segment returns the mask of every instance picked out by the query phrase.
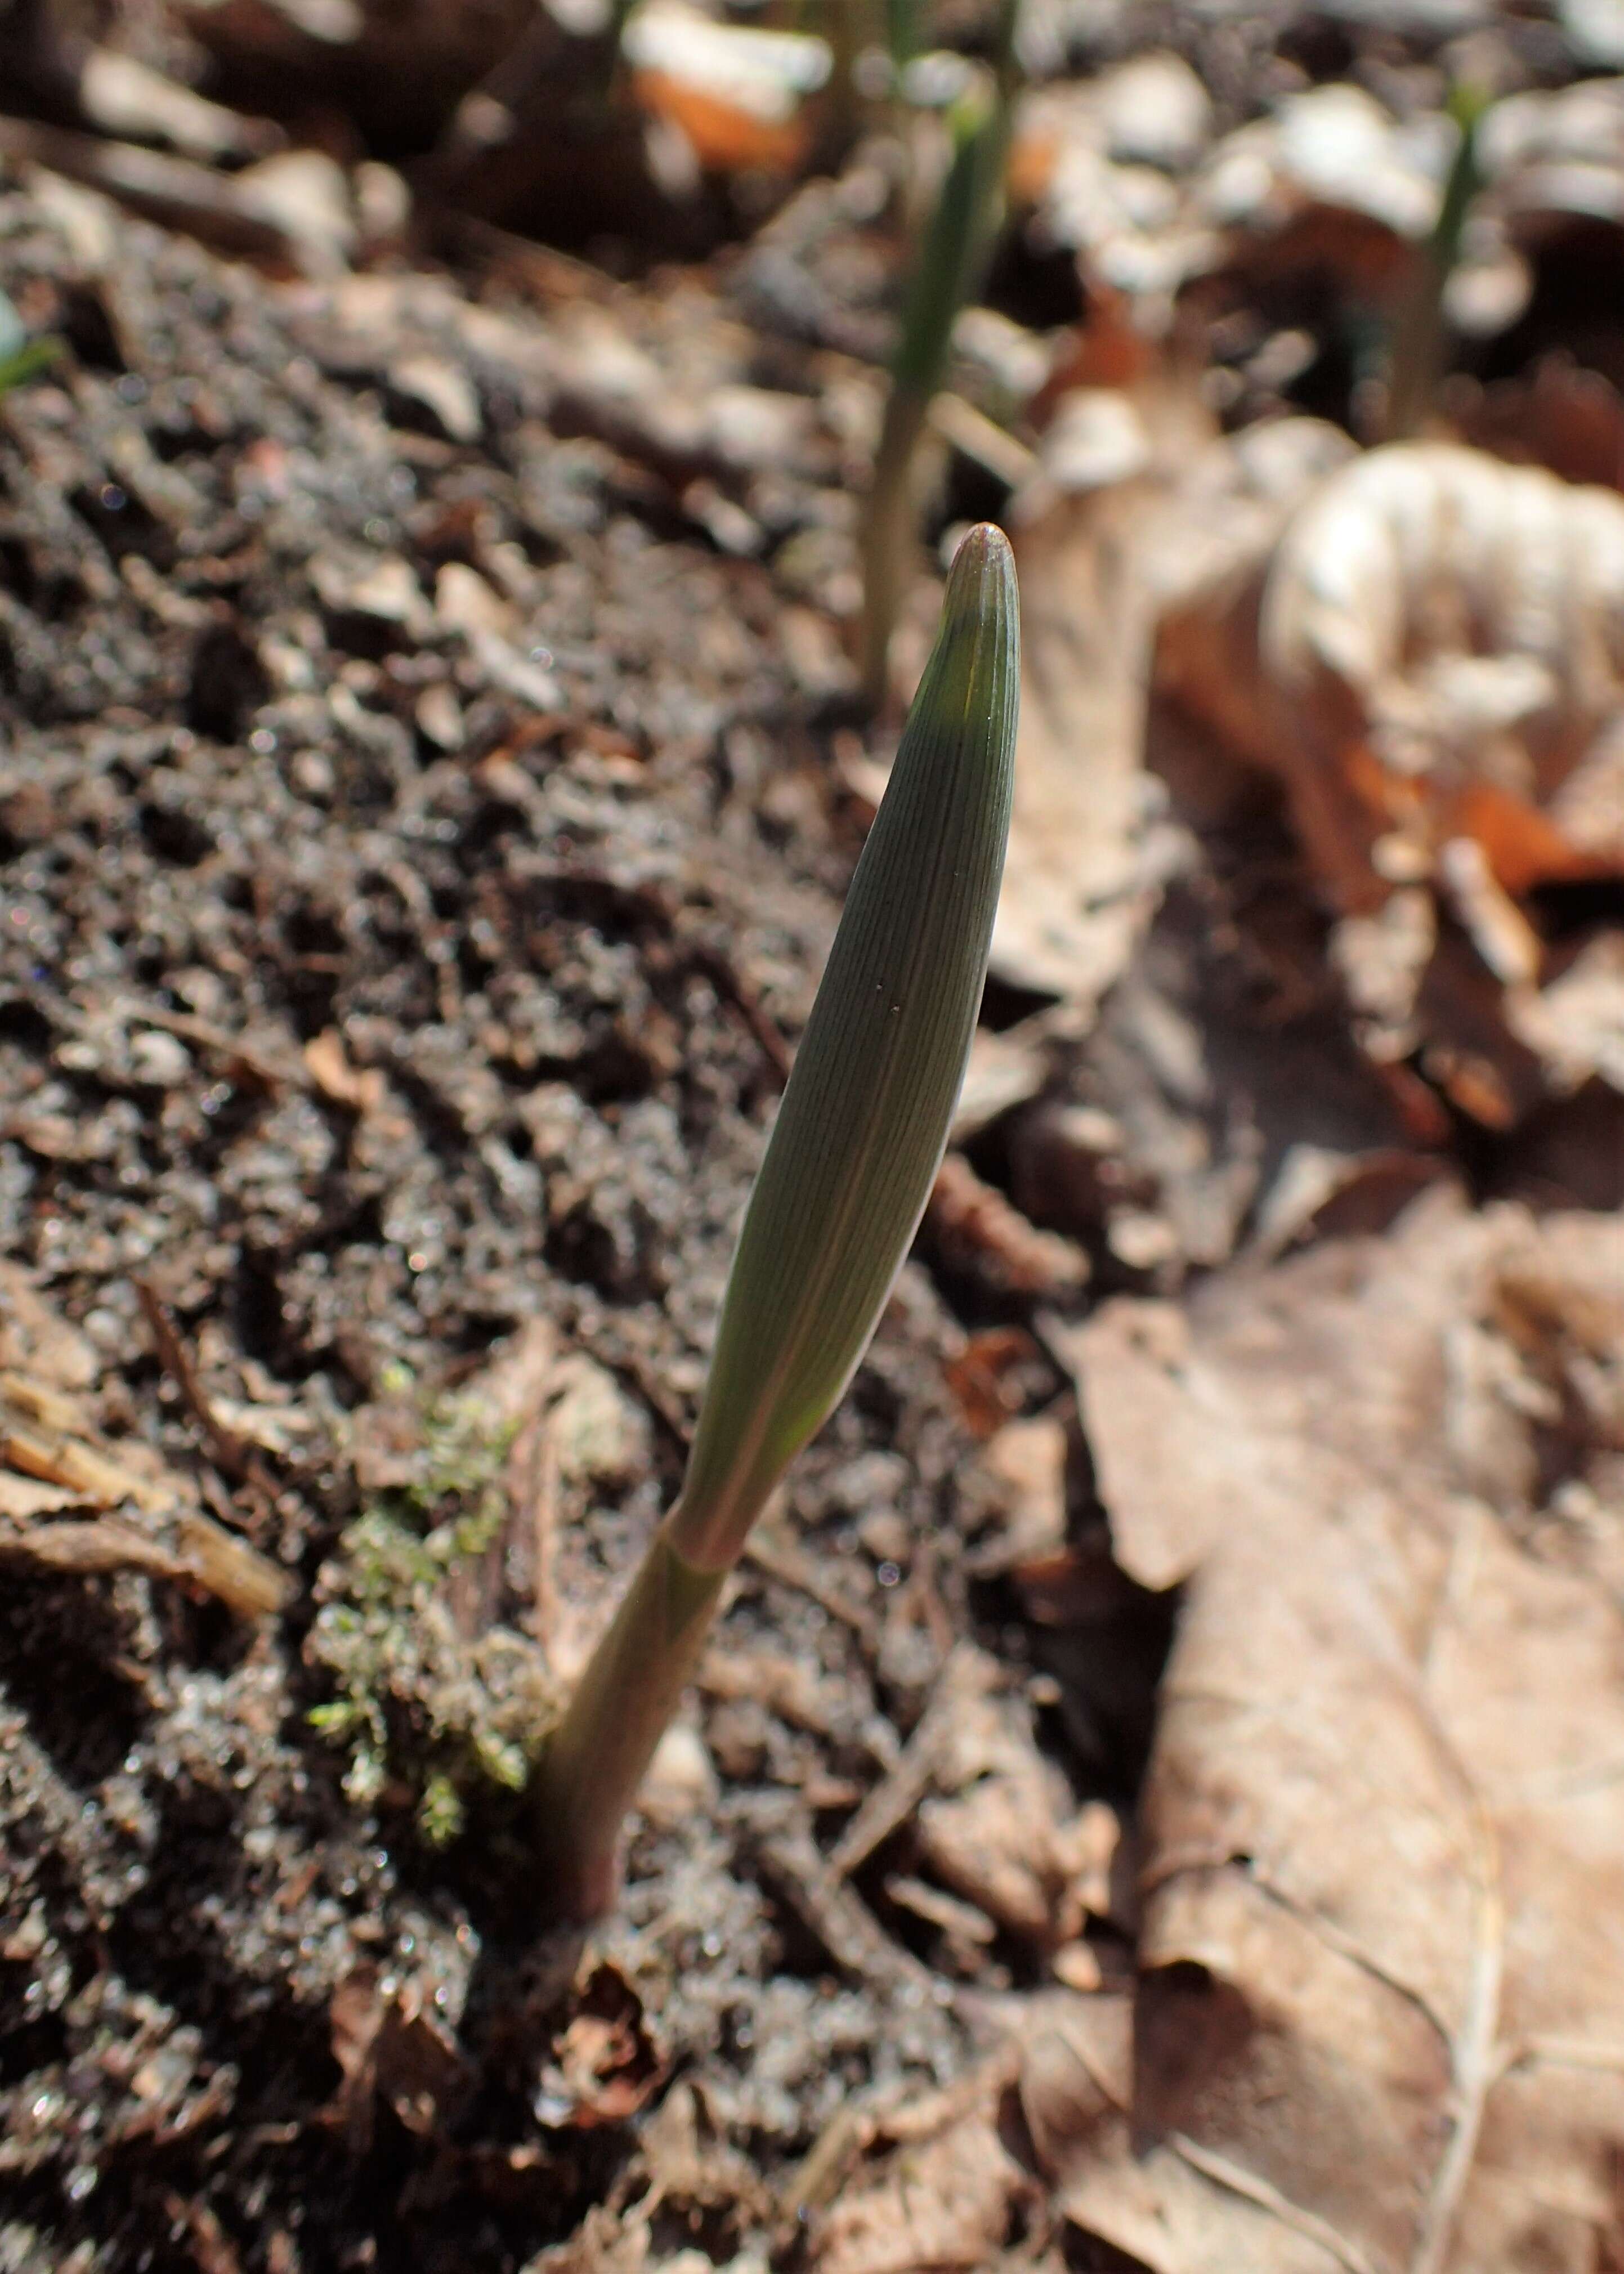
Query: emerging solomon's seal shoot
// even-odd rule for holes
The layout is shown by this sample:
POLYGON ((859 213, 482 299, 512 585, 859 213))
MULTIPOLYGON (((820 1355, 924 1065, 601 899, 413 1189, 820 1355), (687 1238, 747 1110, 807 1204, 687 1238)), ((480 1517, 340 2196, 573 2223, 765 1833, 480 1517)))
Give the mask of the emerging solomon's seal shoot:
POLYGON ((963 540, 947 583, 941 628, 902 736, 890 782, 861 858, 739 1238, 685 1481, 548 1746, 534 1786, 538 1838, 556 1879, 547 1899, 560 1918, 590 1919, 611 1900, 619 1828, 696 1660, 723 1586, 756 1518, 792 1460, 833 1411, 864 1352, 913 1239, 942 1159, 981 998, 1010 822, 1019 673, 1019 608, 1012 555, 1002 533, 983 524, 963 540))

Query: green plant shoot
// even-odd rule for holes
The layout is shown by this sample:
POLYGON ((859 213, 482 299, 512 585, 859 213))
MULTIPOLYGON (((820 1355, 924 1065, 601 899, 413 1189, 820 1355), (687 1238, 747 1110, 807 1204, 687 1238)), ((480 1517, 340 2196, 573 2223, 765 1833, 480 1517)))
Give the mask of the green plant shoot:
POLYGON ((1444 305, 1448 281, 1460 259, 1462 242, 1473 200, 1483 184, 1477 135, 1492 98, 1477 87, 1462 84, 1453 88, 1447 109, 1460 135, 1440 202, 1439 214, 1413 287, 1404 297, 1393 325, 1383 440, 1395 441, 1418 433, 1428 418, 1444 370, 1448 330, 1444 305))
POLYGON ((30 339, 14 306, 7 296, 0 292, 0 396, 47 368, 62 352, 62 342, 49 335, 30 339))
POLYGON ((857 1368, 912 1241, 941 1162, 981 1001, 1008 833, 1019 689, 1019 614, 1013 561, 1004 537, 984 524, 964 539, 948 580, 940 632, 903 734, 890 783, 862 855, 739 1237, 685 1481, 549 1744, 535 1783, 538 1836, 555 1876, 553 1905, 561 1918, 590 1919, 611 1900, 619 1828, 697 1658, 725 1581, 788 1464, 829 1416, 857 1368))
POLYGON ((1019 72, 1014 56, 1015 0, 1004 0, 994 69, 989 79, 959 100, 949 118, 952 154, 910 279, 876 459, 863 532, 864 591, 861 674, 864 700, 876 709, 885 697, 891 638, 907 586, 915 538, 913 471, 919 439, 946 371, 955 320, 978 285, 993 237, 1009 145, 1019 72))

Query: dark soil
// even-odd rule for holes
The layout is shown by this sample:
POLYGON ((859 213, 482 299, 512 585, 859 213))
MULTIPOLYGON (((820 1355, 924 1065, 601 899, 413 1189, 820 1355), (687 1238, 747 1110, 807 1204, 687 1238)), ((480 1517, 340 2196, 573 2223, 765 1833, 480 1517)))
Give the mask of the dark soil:
MULTIPOLYGON (((735 1221, 859 837, 821 719, 842 667, 795 561, 850 568, 842 448, 815 393, 756 398, 796 421, 798 462, 722 469, 707 493, 775 516, 779 570, 729 558, 692 524, 694 473, 589 433, 545 372, 546 320, 380 279, 370 310, 269 286, 146 225, 51 209, 10 184, 0 204, 0 283, 74 345, 71 363, 0 411, 0 1235, 94 1353, 102 1428, 155 1448, 295 1577, 287 1616, 249 1627, 162 1579, 9 1572, 4 1600, 0 2030, 5 2268, 515 2268, 606 2197, 634 2203, 649 2182, 634 2133, 545 2078, 545 2041, 508 2066, 455 2044, 492 1897, 535 1905, 495 1782, 463 1790, 469 1828, 437 1849, 415 1817, 410 1685, 392 1699, 390 1780, 367 1808, 345 1795, 346 1754, 309 1721, 336 1685, 311 1629, 318 1596, 344 1596, 346 1528, 369 1502, 352 1458, 358 1408, 425 1412, 529 1319, 587 1359, 615 1442, 561 1490, 557 1596, 590 1626, 674 1484, 735 1221), (167 1305, 209 1399, 259 1418, 258 1483, 231 1492, 152 1344, 136 1282, 167 1305), (441 2075, 423 2104, 354 2052, 398 1989, 441 2075), (470 369, 477 437, 455 440, 389 380, 413 353, 470 369), (335 1028, 366 1106, 339 1101, 304 1049, 335 1028), (455 628, 460 580, 500 632, 455 628)), ((965 1333, 915 1264, 844 1408, 794 1478, 793 1582, 748 1566, 723 1628, 704 1728, 720 1797, 638 1832, 621 1910, 600 1938, 599 1998, 635 2016, 644 2084, 680 2073, 708 2147, 660 2219, 720 2259, 772 2233, 776 2189, 848 2103, 949 2081, 972 2050, 984 1999, 1032 1962, 999 1948, 968 1984, 925 1968, 936 1931, 886 1908, 876 1866, 831 1904, 815 1886, 817 1849, 897 1759, 957 1637, 979 1630, 1022 1690, 1024 1641, 990 1585, 972 1606, 957 1548, 979 1519, 959 1475, 974 1448, 943 1374, 965 1333)), ((492 1630, 528 1653, 534 1564, 498 1553, 494 1584, 453 1608, 468 1666, 492 1630)), ((668 357, 717 320, 675 292, 640 317, 668 357)), ((1028 1404, 1057 1382, 1030 1344, 1028 1404)))

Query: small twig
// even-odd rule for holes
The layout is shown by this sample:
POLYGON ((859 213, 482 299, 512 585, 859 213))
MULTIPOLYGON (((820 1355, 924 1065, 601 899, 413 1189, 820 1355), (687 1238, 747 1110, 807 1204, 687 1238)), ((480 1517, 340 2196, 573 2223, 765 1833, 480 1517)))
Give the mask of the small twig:
POLYGON ((297 265, 299 246, 289 231, 253 207, 247 192, 213 168, 125 142, 102 139, 4 114, 0 118, 0 155, 38 164, 95 188, 138 213, 197 237, 218 249, 247 257, 297 265))
POLYGON ((852 1873, 911 1816, 928 1789, 963 1698, 989 1685, 989 1669, 982 1654, 962 1644, 950 1653, 928 1706, 892 1768, 872 1790, 846 1827, 829 1858, 829 1872, 838 1879, 852 1873))
POLYGON ((685 943, 685 953, 692 967, 711 981, 718 992, 736 1013, 759 1048, 780 1091, 788 1081, 792 1061, 786 1043, 765 1010, 756 991, 720 950, 707 943, 685 943))
POLYGON ((790 1543, 768 1532, 751 1537, 745 1552, 745 1560, 765 1575, 806 1595, 831 1615, 847 1626, 871 1657, 878 1646, 878 1626, 867 1608, 846 1600, 838 1591, 823 1580, 810 1560, 790 1543))
POLYGON ((870 2111, 842 2101, 785 2185, 778 2206, 782 2235, 786 2245, 799 2239, 811 2213, 836 2199, 877 2134, 877 2121, 870 2111))
POLYGON ((200 1018, 126 998, 118 1007, 127 1024, 146 1025, 165 1031, 207 1053, 222 1058, 232 1076, 245 1080, 272 1096, 287 1086, 310 1088, 309 1075, 296 1059, 284 1065, 265 1058, 227 1030, 200 1018))
POLYGON ((805 1830, 781 1830, 759 1838, 755 1844, 760 1864, 836 1964, 850 1975, 885 1992, 903 1989, 934 1995, 942 1979, 884 1931, 859 1894, 834 1874, 805 1830))
POLYGON ((555 1433, 552 1426, 549 1395, 538 1400, 536 1413, 515 1439, 509 1459, 512 1514, 520 1527, 529 1532, 532 1545, 532 1618, 535 1636, 545 1650, 550 1647, 556 1631, 558 1602, 553 1577, 557 1539, 560 1471, 555 1433))
POLYGON ((162 1364, 175 1382, 216 1468, 252 1494, 263 1514, 274 1508, 277 1490, 252 1443, 222 1422, 213 1408, 170 1313, 150 1281, 138 1278, 133 1282, 162 1364))
POLYGON ((927 423, 951 447, 1012 490, 1019 490, 1041 473, 1042 462, 1038 454, 960 395, 944 389, 930 400, 927 423))

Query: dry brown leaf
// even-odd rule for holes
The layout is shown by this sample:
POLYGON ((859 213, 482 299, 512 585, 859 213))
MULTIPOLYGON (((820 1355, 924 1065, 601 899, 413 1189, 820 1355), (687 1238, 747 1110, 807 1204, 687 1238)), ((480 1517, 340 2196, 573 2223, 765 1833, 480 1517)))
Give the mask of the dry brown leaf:
POLYGON ((1163 547, 1158 563, 1155 675, 1158 686, 1207 726, 1236 753, 1257 765, 1273 766, 1276 748, 1275 722, 1264 684, 1257 629, 1264 582, 1282 533, 1303 501, 1356 456, 1355 447, 1343 431, 1320 420, 1293 417, 1249 429, 1212 448, 1191 472, 1177 544, 1163 547))
POLYGON ((1559 353, 1543 358, 1529 375, 1497 381, 1465 399, 1459 421, 1463 440, 1509 462, 1539 463, 1564 480, 1624 489, 1624 398, 1608 379, 1559 353))
POLYGON ((1026 1397, 1020 1374, 1040 1355, 1034 1340, 1023 1328, 999 1326, 979 1329, 967 1337, 961 1350, 946 1360, 944 1371, 963 1424, 976 1439, 988 1439, 1020 1412, 1026 1397))
POLYGON ((438 2018, 421 1980, 396 1982, 369 1962, 352 1970, 335 1988, 329 2007, 332 2052, 342 2076, 339 2090, 323 2113, 324 2120, 342 2129, 352 2154, 365 2154, 372 2138, 376 2100, 381 2097, 409 2131, 424 2135, 441 2127, 467 2083, 467 2068, 450 2029, 438 2018))
POLYGON ((1064 1542, 1067 1511, 1068 1433, 1064 1423, 1052 1412, 1010 1420, 996 1432, 983 1448, 971 1475, 977 1499, 995 1522, 993 1540, 978 1545, 973 1563, 980 1577, 1061 1548, 1064 1542))
MULTIPOLYGON (((1059 395, 1044 445, 1046 473, 1022 499, 1019 540, 1024 621, 1022 710, 1010 848, 993 948, 994 974, 1010 984, 1063 998, 1072 1015, 1087 1014, 1124 970, 1154 907, 1176 841, 1156 825, 1157 794, 1144 769, 1144 743, 1153 636, 1158 674, 1176 685, 1188 674, 1195 708, 1224 698, 1219 729, 1236 728, 1244 755, 1264 736, 1255 725, 1235 727, 1231 711, 1251 720, 1260 706, 1255 659, 1247 681, 1236 674, 1234 651, 1255 652, 1256 582, 1291 508, 1352 446, 1323 421, 1289 420, 1232 440, 1209 442, 1207 421, 1177 381, 1140 375, 1129 389, 1087 385, 1059 395), (1169 621, 1184 626, 1177 654, 1169 621)), ((1122 328, 1114 318, 1079 342, 1085 359, 1122 328)))
POLYGON ((974 1034, 951 1128, 951 1142, 964 1147, 1003 1115, 1036 1096, 1042 1090, 1049 1073, 1048 1043, 1056 1022, 1052 1011, 1019 1022, 1015 1028, 1003 1032, 980 1027, 974 1034))
POLYGON ((800 116, 779 121, 763 120, 747 110, 678 77, 646 69, 634 74, 631 89, 638 104, 650 115, 679 131, 692 151, 694 162, 703 170, 734 173, 751 169, 793 174, 805 160, 810 145, 810 124, 800 116))
POLYGON ((1211 1284, 1189 1306, 1114 1303, 1071 1338, 1084 1418, 1121 1562, 1145 1585, 1187 1584, 1143 1809, 1145 1909, 1132 2078, 1118 2066, 1075 2119, 1050 2122, 1045 2153, 1071 2222, 1162 2274, 1592 2274, 1624 2241, 1616 2184, 1624 2147, 1624 1621, 1618 1585, 1624 1369, 1624 1223, 1501 1209, 1478 1216, 1429 1195, 1387 1238, 1327 1246, 1286 1265, 1211 1284))
POLYGON ((812 125, 801 109, 806 96, 822 86, 830 73, 830 50, 822 39, 714 21, 684 0, 649 0, 623 39, 635 98, 651 115, 680 132, 699 167, 732 173, 752 168, 791 173, 803 162, 810 145, 812 125))
POLYGON ((369 1963, 353 1970, 336 1984, 328 2005, 332 2055, 342 2074, 338 2090, 322 2113, 323 2120, 342 2130, 352 2154, 365 2154, 372 2136, 377 2070, 376 2046, 387 2005, 379 1990, 379 1969, 369 1963))

